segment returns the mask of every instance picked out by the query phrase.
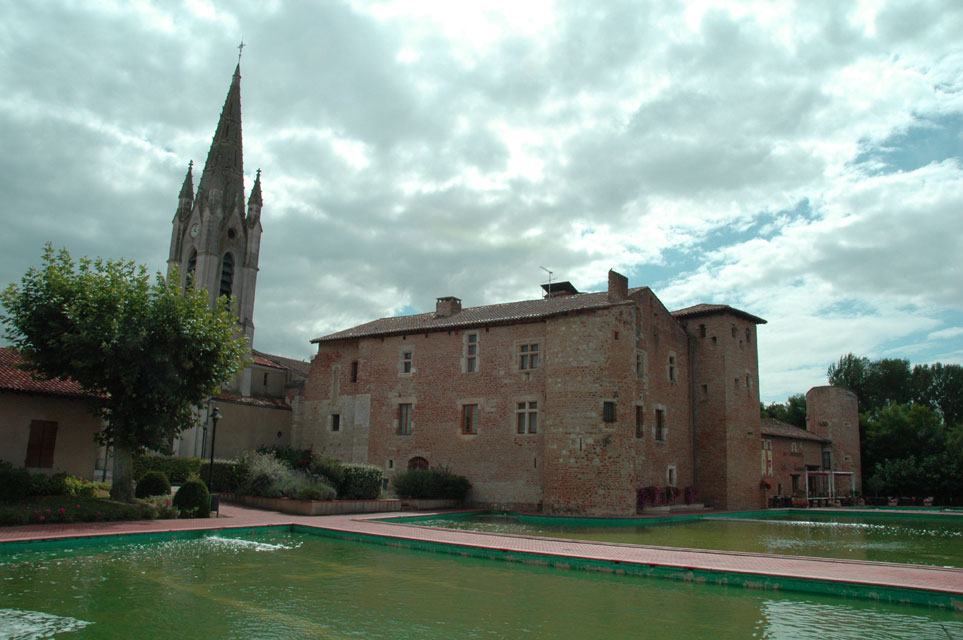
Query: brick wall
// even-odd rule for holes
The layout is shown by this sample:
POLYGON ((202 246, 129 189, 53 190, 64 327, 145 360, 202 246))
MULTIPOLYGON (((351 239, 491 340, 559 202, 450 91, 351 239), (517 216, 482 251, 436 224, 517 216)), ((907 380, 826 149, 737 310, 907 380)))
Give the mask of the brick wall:
POLYGON ((807 409, 807 430, 831 440, 832 468, 837 471, 854 472, 855 491, 861 491, 861 464, 859 444, 859 419, 856 395, 843 388, 831 386, 819 386, 811 389, 806 393, 807 409))

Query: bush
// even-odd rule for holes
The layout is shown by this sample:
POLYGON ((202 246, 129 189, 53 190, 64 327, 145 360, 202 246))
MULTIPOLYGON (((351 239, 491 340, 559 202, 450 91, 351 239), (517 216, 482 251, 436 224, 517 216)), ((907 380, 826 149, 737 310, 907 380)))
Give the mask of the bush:
POLYGON ((180 511, 173 503, 169 490, 167 495, 156 495, 147 497, 139 501, 148 509, 149 519, 175 519, 179 517, 180 511))
POLYGON ((328 485, 320 481, 315 481, 309 484, 306 484, 298 489, 293 497, 300 500, 332 500, 336 495, 335 489, 328 485))
POLYGON ((199 475, 201 464, 200 458, 194 457, 180 457, 151 454, 141 454, 133 456, 133 477, 138 478, 143 477, 148 471, 160 471, 164 473, 172 484, 184 484, 190 477, 199 475))
POLYGON ((395 475, 392 480, 392 484, 396 493, 403 498, 428 499, 452 499, 462 501, 471 488, 471 484, 466 477, 452 473, 449 469, 409 469, 395 475))
POLYGON ((171 492, 171 485, 166 475, 160 471, 150 471, 138 480, 135 489, 135 498, 146 498, 152 496, 169 496, 171 492))
MULTIPOLYGON (((213 492, 238 493, 240 489, 246 482, 248 475, 248 470, 240 460, 231 460, 215 459, 210 489, 213 492)), ((210 462, 203 462, 200 471, 200 477, 206 480, 209 476, 210 462)))
POLYGON ((33 495, 33 481, 30 472, 23 468, 15 468, 12 463, 4 461, 0 461, 0 501, 11 502, 25 499, 33 495))
POLYGON ((210 516, 210 494, 205 484, 200 479, 191 479, 182 485, 174 496, 172 503, 179 511, 182 517, 189 518, 193 517, 206 518, 210 516))
POLYGON ((338 488, 338 498, 343 499, 354 499, 370 500, 380 498, 383 481, 383 472, 380 467, 364 464, 344 464, 343 469, 344 476, 341 484, 338 488))
POLYGON ((256 449, 257 453, 273 455, 277 459, 282 461, 295 470, 308 470, 313 459, 314 455, 310 449, 301 449, 285 446, 284 447, 274 446, 269 447, 263 446, 256 449))
POLYGON ((336 488, 341 487, 344 483, 345 473, 343 464, 339 461, 333 458, 326 457, 314 454, 308 468, 308 472, 313 475, 321 478, 328 484, 336 488))
POLYGON ((270 497, 280 497, 282 493, 282 488, 291 482, 290 478, 293 474, 293 470, 285 463, 270 453, 262 453, 255 451, 248 451, 243 454, 238 461, 244 470, 244 480, 238 488, 238 493, 255 496, 270 497))

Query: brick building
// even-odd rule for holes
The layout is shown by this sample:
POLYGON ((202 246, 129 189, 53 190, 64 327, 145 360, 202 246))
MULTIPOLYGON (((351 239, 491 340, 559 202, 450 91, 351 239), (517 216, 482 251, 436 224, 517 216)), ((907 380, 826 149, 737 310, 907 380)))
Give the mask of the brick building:
POLYGON ((568 283, 554 283, 541 299, 463 309, 457 297, 439 297, 435 313, 381 319, 313 340, 319 348, 294 414, 293 442, 342 459, 381 465, 388 476, 410 466, 446 466, 472 480, 474 503, 556 513, 635 514, 637 489, 647 486, 695 487, 701 500, 719 508, 753 508, 765 505, 766 493, 760 485, 760 427, 756 330, 765 320, 725 305, 699 305, 670 313, 648 287, 628 289, 626 277, 610 271, 607 292, 580 293, 568 283))
POLYGON ((838 387, 822 386, 810 389, 806 396, 807 406, 807 424, 805 430, 770 418, 762 421, 762 456, 761 468, 764 481, 770 485, 769 495, 781 503, 788 503, 788 498, 806 498, 815 499, 844 497, 860 491, 860 480, 861 465, 859 443, 857 398, 852 392, 838 387))

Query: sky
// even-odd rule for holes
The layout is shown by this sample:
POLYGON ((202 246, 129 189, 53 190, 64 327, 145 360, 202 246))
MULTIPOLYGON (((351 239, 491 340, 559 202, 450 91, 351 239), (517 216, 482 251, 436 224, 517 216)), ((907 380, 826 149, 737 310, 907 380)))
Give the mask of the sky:
POLYGON ((262 169, 263 227, 255 313, 256 349, 308 360, 315 351, 310 339, 381 317, 433 311, 437 296, 457 296, 470 306, 537 298, 550 270, 554 281, 570 280, 580 291, 604 290, 609 268, 628 275, 630 286, 649 286, 670 310, 702 302, 727 304, 768 320, 758 331, 761 400, 772 403, 826 382, 826 368, 844 354, 905 358, 914 363, 963 362, 963 3, 910 1, 693 2, 449 2, 284 2, 0 1, 0 288, 17 281, 39 260, 46 241, 80 256, 124 258, 166 271, 172 220, 189 160, 202 168, 243 40, 241 67, 245 184, 249 193, 257 168, 262 169))

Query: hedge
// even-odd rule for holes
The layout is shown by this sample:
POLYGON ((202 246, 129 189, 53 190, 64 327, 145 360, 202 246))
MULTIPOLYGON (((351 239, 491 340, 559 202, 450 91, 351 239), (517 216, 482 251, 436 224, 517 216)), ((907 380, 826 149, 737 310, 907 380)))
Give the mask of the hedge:
POLYGON ((149 471, 161 471, 167 476, 171 483, 177 485, 185 483, 190 477, 199 475, 201 464, 201 459, 196 457, 184 457, 166 456, 154 454, 142 454, 133 456, 133 477, 138 478, 142 477, 149 471))
POLYGON ((354 499, 371 500, 380 498, 383 481, 383 472, 381 468, 373 465, 348 463, 343 465, 344 477, 338 488, 338 498, 347 500, 354 499))
POLYGON ((428 499, 451 499, 463 501, 471 488, 471 484, 466 477, 455 474, 446 469, 410 469, 397 473, 392 479, 392 485, 396 493, 403 498, 428 499))
MULTIPOLYGON (((247 479, 247 470, 244 465, 237 460, 215 459, 210 490, 214 492, 236 493, 239 487, 243 485, 247 479)), ((210 462, 204 461, 200 468, 200 477, 206 484, 209 474, 210 462)))

